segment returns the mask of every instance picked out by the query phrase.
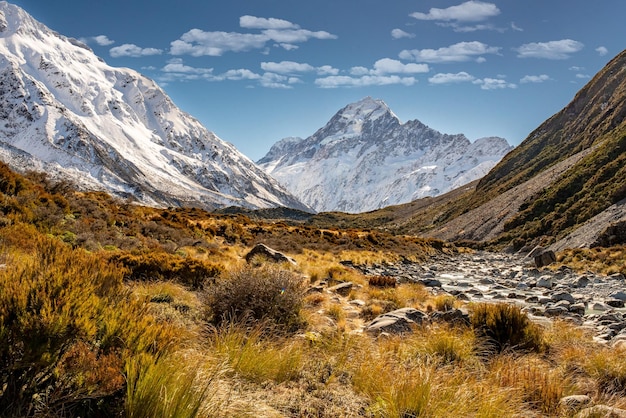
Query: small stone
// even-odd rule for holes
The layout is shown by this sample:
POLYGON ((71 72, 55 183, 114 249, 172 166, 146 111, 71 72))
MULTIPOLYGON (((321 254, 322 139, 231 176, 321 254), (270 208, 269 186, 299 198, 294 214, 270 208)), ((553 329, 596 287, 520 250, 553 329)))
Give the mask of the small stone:
POLYGON ((580 315, 584 315, 586 310, 585 305, 582 303, 576 303, 578 304, 574 304, 570 305, 569 310, 569 312, 574 313, 580 315))
POLYGON ((554 285, 554 281, 552 277, 548 276, 542 276, 537 280, 536 287, 541 287, 551 289, 554 285))
POLYGON ((587 395, 570 395, 572 396, 567 396, 560 399, 559 405, 563 412, 572 413, 577 411, 591 403, 591 398, 587 395))
POLYGON ((616 299, 607 299, 609 300, 605 300, 605 303, 610 306, 616 308, 622 308, 626 305, 625 304, 624 300, 616 299))
POLYGON ((549 317, 560 316, 568 313, 568 309, 564 307, 560 306, 553 306, 549 307, 546 307, 544 311, 544 315, 549 317))
POLYGON ((345 282, 328 288, 328 292, 333 292, 339 294, 343 296, 347 296, 350 292, 352 290, 353 284, 352 282, 345 282))
POLYGON ((590 282, 589 278, 586 276, 582 276, 578 278, 575 285, 577 286, 575 287, 581 288, 586 287, 590 282))
POLYGON ((575 299, 574 298, 570 293, 562 291, 558 292, 556 292, 551 295, 552 300, 555 301, 567 301, 571 303, 575 303, 575 299))
POLYGON ((616 291, 618 292, 611 293, 609 296, 613 299, 618 299, 624 301, 626 301, 626 293, 622 291, 616 291))
POLYGON ((612 407, 604 405, 597 405, 583 409, 573 417, 575 418, 592 418, 596 417, 611 418, 626 418, 626 410, 612 407))

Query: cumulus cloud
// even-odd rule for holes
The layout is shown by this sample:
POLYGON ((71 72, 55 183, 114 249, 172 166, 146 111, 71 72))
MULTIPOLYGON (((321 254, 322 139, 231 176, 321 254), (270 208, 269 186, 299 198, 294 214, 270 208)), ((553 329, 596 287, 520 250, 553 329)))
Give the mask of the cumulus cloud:
POLYGON ((261 76, 260 80, 260 85, 266 88, 281 89, 289 89, 294 88, 290 85, 295 83, 296 78, 292 77, 288 77, 283 75, 272 73, 267 72, 261 76))
POLYGON ((565 39, 563 40, 525 44, 515 49, 518 53, 518 57, 523 58, 539 58, 559 60, 569 58, 571 54, 578 52, 583 49, 584 45, 580 42, 569 39, 565 39))
POLYGON ((192 67, 184 64, 183 60, 179 58, 175 58, 169 60, 166 65, 161 70, 167 73, 195 74, 203 74, 201 75, 211 74, 214 70, 211 68, 204 68, 192 67))
POLYGON ((240 27, 244 28, 253 29, 291 29, 298 28, 298 25, 288 21, 280 19, 274 18, 263 18, 247 15, 240 17, 240 27))
POLYGON ((467 82, 471 82, 475 80, 475 77, 471 75, 466 72, 460 72, 458 73, 440 73, 436 74, 428 79, 429 83, 434 84, 447 84, 467 82))
POLYGON ((507 82, 506 80, 499 78, 486 78, 482 79, 477 79, 472 82, 481 86, 479 87, 484 90, 489 90, 506 89, 508 88, 513 89, 517 88, 517 84, 507 82))
POLYGON ((483 21, 491 17, 499 15, 500 11, 496 5, 492 3, 488 3, 480 1, 470 0, 459 5, 449 7, 444 9, 436 8, 431 8, 428 13, 416 12, 409 15, 415 19, 422 20, 446 21, 469 22, 474 22, 483 21))
POLYGON ((425 73, 429 71, 429 68, 427 64, 419 64, 411 63, 405 64, 400 61, 388 58, 384 58, 375 62, 372 74, 378 75, 391 74, 408 74, 425 73))
POLYGON ((608 54, 608 49, 606 47, 602 46, 599 47, 594 50, 601 56, 604 56, 608 54))
POLYGON ((391 35, 393 39, 409 38, 413 38, 417 35, 410 33, 406 32, 400 29, 396 28, 391 31, 391 35))
POLYGON ((301 63, 290 61, 284 61, 280 62, 261 62, 261 68, 265 71, 278 74, 293 74, 300 73, 315 72, 319 75, 335 75, 339 73, 339 70, 328 65, 326 65, 319 67, 315 67, 307 63, 301 63))
POLYGON ((163 53, 163 51, 159 49, 153 48, 142 48, 136 45, 132 44, 124 44, 119 46, 111 48, 109 51, 110 55, 115 58, 122 57, 139 57, 155 55, 159 55, 163 53))
POLYGON ((214 81, 229 80, 235 81, 242 80, 257 80, 263 77, 262 76, 251 71, 247 69, 233 69, 225 72, 225 73, 218 75, 213 78, 214 81))
POLYGON ((420 62, 437 63, 464 62, 479 58, 485 58, 481 55, 490 54, 498 54, 501 48, 497 47, 492 47, 481 42, 475 41, 470 42, 461 42, 450 46, 437 49, 407 50, 400 51, 399 58, 420 62))
POLYGON ((312 39, 328 40, 337 38, 337 36, 325 31, 313 31, 301 28, 296 24, 285 20, 272 18, 263 18, 248 15, 240 17, 240 27, 247 29, 259 29, 261 33, 248 33, 213 31, 205 31, 198 29, 192 29, 184 34, 177 40, 171 42, 170 54, 175 55, 188 54, 194 56, 220 56, 227 52, 243 52, 256 49, 265 50, 269 42, 274 42, 279 46, 287 50, 298 49, 297 43, 302 43, 312 39))
POLYGON ((541 83, 550 80, 550 76, 543 74, 539 75, 527 75, 520 79, 520 83, 541 83))
POLYGON ((261 62, 261 68, 265 71, 272 72, 282 74, 290 74, 300 72, 310 72, 315 70, 315 68, 309 64, 305 63, 299 63, 291 61, 283 61, 281 62, 261 62))
POLYGON ((322 88, 354 87, 363 87, 399 84, 409 86, 414 84, 418 81, 413 77, 401 77, 396 75, 384 76, 375 76, 365 75, 360 77, 342 76, 332 76, 316 79, 315 84, 322 88))
POLYGON ((98 45, 103 46, 107 46, 111 45, 115 43, 114 41, 109 39, 106 35, 99 35, 97 36, 80 38, 79 41, 80 41, 86 44, 95 43, 98 45))

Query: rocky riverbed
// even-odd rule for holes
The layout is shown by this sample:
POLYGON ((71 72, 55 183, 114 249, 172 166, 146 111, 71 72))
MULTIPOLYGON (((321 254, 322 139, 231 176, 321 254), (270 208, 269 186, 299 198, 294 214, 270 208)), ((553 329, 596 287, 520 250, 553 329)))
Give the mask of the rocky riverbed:
POLYGON ((525 256, 497 253, 478 252, 470 254, 461 254, 450 257, 436 257, 425 263, 402 262, 368 266, 353 266, 369 276, 392 276, 399 282, 420 282, 436 294, 450 294, 461 300, 469 302, 506 302, 520 305, 533 320, 541 322, 556 318, 565 319, 592 330, 598 341, 614 344, 626 344, 626 281, 624 275, 619 273, 608 276, 588 272, 583 274, 577 273, 566 267, 555 270, 545 268, 539 269, 534 266, 533 259, 525 256))

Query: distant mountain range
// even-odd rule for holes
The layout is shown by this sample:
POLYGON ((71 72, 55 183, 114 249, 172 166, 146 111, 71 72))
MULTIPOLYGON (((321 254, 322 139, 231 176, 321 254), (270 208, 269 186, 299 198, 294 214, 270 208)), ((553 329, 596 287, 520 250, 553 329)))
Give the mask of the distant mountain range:
POLYGON ((408 202, 422 197, 439 195, 484 176, 512 148, 505 139, 496 137, 482 138, 472 143, 463 134, 447 135, 430 128, 416 119, 402 124, 383 101, 367 97, 362 100, 344 107, 323 127, 307 139, 287 138, 277 142, 263 158, 256 162, 303 202, 317 211, 340 211, 354 213, 369 211, 391 205, 408 202))
POLYGON ((264 208, 281 206, 310 210, 234 147, 203 127, 199 122, 179 109, 153 81, 130 69, 109 67, 84 44, 56 33, 34 19, 20 8, 3 1, 0 5, 0 119, 0 158, 15 169, 43 171, 53 178, 70 180, 83 189, 105 190, 117 196, 132 198, 141 203, 154 206, 200 206, 208 209, 233 205, 251 208, 264 208))
POLYGON ((613 59, 580 90, 566 107, 545 121, 488 173, 477 181, 438 197, 417 200, 407 204, 389 207, 370 213, 357 215, 321 214, 308 220, 317 225, 340 225, 344 227, 376 227, 405 234, 418 234, 449 240, 473 242, 515 249, 531 244, 549 245, 555 249, 626 244, 626 50, 613 59))

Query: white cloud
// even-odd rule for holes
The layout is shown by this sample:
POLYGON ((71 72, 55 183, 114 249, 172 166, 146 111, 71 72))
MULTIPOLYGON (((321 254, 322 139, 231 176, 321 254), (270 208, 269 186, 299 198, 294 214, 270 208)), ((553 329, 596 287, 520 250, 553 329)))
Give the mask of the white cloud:
POLYGON ((263 18, 247 15, 240 17, 240 27, 244 28, 253 29, 294 29, 299 27, 299 26, 288 21, 280 19, 272 18, 263 18))
POLYGON ((480 85, 481 89, 486 90, 506 89, 507 88, 513 89, 517 88, 517 84, 506 82, 508 81, 498 78, 485 78, 483 79, 478 79, 473 81, 474 84, 480 85))
POLYGON ((525 44, 516 49, 519 58, 535 58, 554 59, 556 60, 569 58, 571 54, 581 51, 584 46, 581 42, 569 39, 563 39, 565 40, 552 41, 540 43, 531 43, 525 44))
POLYGON ((290 78, 286 76, 269 72, 262 75, 260 81, 261 86, 268 88, 283 89, 289 89, 293 88, 288 84, 290 82, 290 78))
POLYGON ((524 30, 516 25, 515 22, 511 22, 511 27, 514 31, 518 31, 520 32, 524 31, 524 30))
POLYGON ((284 49, 288 51, 294 50, 299 48, 299 46, 287 43, 281 43, 276 45, 279 47, 281 47, 284 49))
POLYGON ((400 29, 396 28, 391 31, 391 35, 393 39, 409 38, 413 38, 417 35, 410 33, 406 32, 400 29))
POLYGON ((414 84, 418 81, 413 77, 401 77, 396 75, 386 76, 374 76, 366 75, 361 77, 341 76, 332 76, 316 79, 315 84, 322 88, 354 87, 362 87, 398 84, 409 86, 414 84))
POLYGON ((370 69, 367 68, 362 66, 355 66, 357 67, 352 67, 350 70, 350 74, 356 76, 360 76, 367 75, 370 73, 370 69))
MULTIPOLYGON (((278 74, 291 74, 300 73, 315 72, 319 75, 338 75, 339 70, 329 65, 325 65, 320 67, 315 67, 307 63, 299 63, 291 61, 284 61, 280 62, 261 62, 261 68, 265 71, 278 74)), ((297 79, 299 83, 301 80, 297 79)))
POLYGON ((109 52, 111 56, 115 58, 122 57, 138 57, 155 55, 159 55, 163 53, 163 51, 159 49, 153 48, 142 48, 136 45, 132 44, 123 44, 123 45, 111 48, 109 52))
POLYGON ((225 73, 219 75, 214 78, 215 81, 226 80, 231 80, 235 81, 242 80, 257 80, 261 78, 261 76, 249 70, 245 69, 234 69, 226 71, 225 73))
POLYGON ((460 72, 458 73, 440 73, 436 74, 428 79, 429 83, 434 84, 446 84, 466 82, 471 82, 475 80, 475 77, 471 75, 466 72, 460 72))
POLYGON ((523 77, 520 81, 520 83, 541 83, 550 80, 550 76, 543 74, 539 75, 527 75, 523 77))
POLYGON ((413 60, 418 62, 439 63, 462 62, 469 61, 473 59, 477 59, 486 54, 498 54, 501 48, 497 47, 491 47, 481 42, 475 41, 470 42, 461 42, 450 46, 437 49, 409 50, 404 50, 400 52, 399 57, 403 59, 413 60))
POLYGON ((96 36, 83 38, 81 38, 78 40, 86 44, 88 44, 94 42, 99 45, 102 46, 107 46, 111 45, 115 43, 115 41, 111 40, 105 35, 100 35, 96 36))
POLYGON ((293 23, 281 19, 269 18, 262 18, 251 16, 241 16, 240 21, 240 26, 247 29, 260 29, 261 33, 248 33, 213 31, 205 31, 198 29, 192 29, 184 34, 177 40, 171 42, 170 54, 175 55, 188 54, 194 56, 220 56, 227 52, 243 52, 256 49, 261 49, 263 53, 270 52, 266 49, 269 42, 274 42, 285 50, 298 49, 297 43, 302 43, 312 39, 330 40, 338 37, 326 31, 312 31, 304 29, 293 23))
POLYGON ((179 55, 188 54, 194 56, 219 56, 228 51, 239 52, 263 48, 268 41, 267 36, 260 34, 246 34, 231 32, 206 32, 199 29, 192 29, 181 36, 179 40, 171 42, 170 54, 179 55))
POLYGON ((576 78, 583 79, 587 79, 591 77, 587 74, 578 73, 577 75, 576 73, 576 78))
POLYGON ((329 65, 325 65, 317 68, 317 73, 320 75, 335 75, 339 74, 339 70, 329 65))
POLYGON ((392 59, 388 58, 384 58, 375 62, 373 70, 371 73, 376 75, 395 74, 408 74, 425 73, 429 71, 429 68, 427 64, 417 64, 413 63, 405 64, 397 60, 392 59))
POLYGON ((167 73, 174 73, 197 74, 211 74, 214 70, 211 68, 204 68, 192 67, 184 64, 182 59, 178 58, 174 58, 169 60, 162 70, 167 73))
POLYGON ((472 22, 483 21, 491 17, 499 15, 500 11, 495 4, 480 1, 470 0, 459 5, 449 7, 445 9, 435 8, 431 8, 428 13, 415 12, 409 15, 415 19, 422 20, 453 21, 464 22, 472 22))
POLYGON ((595 49, 595 50, 600 56, 604 56, 608 54, 608 52, 609 52, 607 48, 603 46, 601 46, 595 49))
POLYGON ((569 67, 569 70, 572 71, 581 71, 585 70, 585 67, 576 66, 573 66, 569 67))
POLYGON ((261 32, 270 40, 280 43, 289 43, 289 44, 301 42, 305 42, 312 38, 319 39, 336 39, 336 36, 325 31, 318 31, 314 32, 306 29, 294 29, 284 30, 268 29, 261 32))
POLYGON ((300 72, 312 72, 316 68, 306 63, 299 63, 291 61, 283 61, 281 62, 261 62, 261 68, 265 71, 282 74, 290 74, 300 72))
POLYGON ((405 64, 400 61, 388 58, 383 58, 375 62, 373 68, 369 68, 361 66, 352 67, 349 71, 351 75, 356 77, 371 76, 383 76, 391 74, 411 74, 426 73, 430 71, 428 64, 419 64, 411 63, 405 64))

